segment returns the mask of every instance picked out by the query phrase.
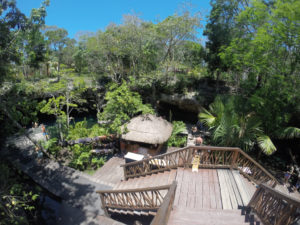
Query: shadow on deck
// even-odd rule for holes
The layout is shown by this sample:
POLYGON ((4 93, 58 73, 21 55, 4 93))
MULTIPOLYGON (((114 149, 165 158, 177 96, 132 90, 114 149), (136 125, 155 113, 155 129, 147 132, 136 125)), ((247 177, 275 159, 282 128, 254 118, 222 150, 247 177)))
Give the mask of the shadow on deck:
POLYGON ((2 157, 8 160, 16 167, 22 171, 34 180, 38 184, 56 196, 61 199, 61 205, 59 215, 55 224, 71 225, 80 224, 99 224, 99 216, 104 214, 101 206, 101 202, 99 196, 95 191, 100 189, 107 190, 113 189, 111 186, 91 181, 88 176, 67 166, 64 166, 52 160, 46 159, 41 163, 37 163, 37 158, 34 152, 34 148, 23 136, 15 138, 16 145, 3 148, 0 153, 2 157))

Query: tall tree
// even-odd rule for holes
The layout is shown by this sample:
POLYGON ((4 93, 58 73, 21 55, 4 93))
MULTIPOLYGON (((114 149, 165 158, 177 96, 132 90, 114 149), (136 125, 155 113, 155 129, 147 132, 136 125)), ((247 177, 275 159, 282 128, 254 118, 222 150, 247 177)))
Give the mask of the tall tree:
POLYGON ((45 30, 45 36, 47 37, 48 43, 50 47, 54 53, 57 59, 58 67, 57 65, 57 70, 59 73, 60 69, 60 66, 62 62, 63 58, 63 50, 69 41, 68 34, 67 30, 54 26, 52 27, 46 27, 45 30))
POLYGON ((21 56, 25 54, 28 58, 28 62, 30 66, 37 67, 39 62, 43 60, 44 49, 43 45, 43 41, 39 30, 45 21, 46 12, 46 8, 49 4, 49 0, 43 2, 40 8, 32 10, 30 17, 26 17, 16 6, 16 2, 11 0, 0 0, 0 30, 1 34, 0 39, 0 83, 4 76, 8 75, 11 68, 12 63, 19 65, 22 61, 21 56))
POLYGON ((293 0, 284 1, 278 0, 269 2, 258 0, 254 0, 247 8, 238 15, 237 22, 244 32, 239 38, 233 39, 231 43, 221 54, 222 59, 236 72, 244 75, 244 79, 251 81, 252 88, 248 88, 249 92, 264 86, 272 76, 277 75, 285 77, 287 81, 292 83, 294 89, 298 89, 299 85, 300 45, 300 27, 299 23, 300 13, 300 2, 293 0))
POLYGON ((121 125, 127 122, 133 117, 140 113, 144 114, 149 113, 154 113, 153 109, 148 105, 142 103, 142 100, 139 94, 135 92, 132 92, 126 82, 123 80, 120 86, 114 83, 109 87, 109 91, 106 94, 105 99, 107 102, 103 110, 103 112, 98 115, 99 120, 104 120, 109 122, 109 126, 108 128, 109 132, 117 133, 121 133, 121 125))
POLYGON ((207 52, 206 59, 208 68, 212 75, 216 74, 217 83, 220 79, 220 76, 222 71, 227 71, 228 65, 221 60, 220 56, 221 50, 229 45, 234 37, 238 36, 238 30, 237 24, 235 19, 248 3, 248 0, 244 0, 240 1, 236 0, 212 0, 211 3, 212 9, 209 16, 207 24, 204 31, 204 34, 208 39, 206 43, 207 52))

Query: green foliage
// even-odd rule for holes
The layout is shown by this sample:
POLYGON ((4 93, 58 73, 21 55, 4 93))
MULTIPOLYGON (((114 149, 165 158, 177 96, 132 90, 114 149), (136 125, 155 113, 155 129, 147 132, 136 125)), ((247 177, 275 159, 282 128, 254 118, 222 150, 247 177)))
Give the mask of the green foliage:
POLYGON ((43 148, 52 155, 54 155, 56 157, 61 149, 61 147, 57 145, 58 141, 58 139, 56 138, 52 138, 46 141, 41 143, 43 148))
POLYGON ((263 150, 265 154, 270 155, 275 151, 276 151, 276 148, 270 138, 271 137, 265 136, 267 135, 262 135, 257 138, 257 140, 259 147, 263 150))
POLYGON ((7 119, 8 113, 11 118, 22 126, 26 126, 31 125, 31 121, 38 121, 37 115, 40 109, 40 106, 35 98, 39 91, 33 85, 26 82, 21 82, 16 84, 7 83, 1 87, 0 92, 0 105, 1 103, 0 112, 0 121, 2 125, 2 129, 0 132, 3 132, 3 137, 16 131, 14 126, 12 126, 12 121, 7 119))
POLYGON ((93 126, 89 128, 86 120, 83 120, 83 121, 75 123, 74 125, 71 125, 69 130, 67 139, 70 140, 75 140, 81 138, 90 137, 94 137, 98 136, 105 135, 107 134, 106 130, 98 125, 99 124, 94 124, 93 126))
POLYGON ((206 59, 208 64, 208 68, 211 73, 215 72, 226 71, 228 66, 221 60, 219 54, 223 48, 228 46, 233 38, 236 36, 237 31, 235 18, 247 2, 246 1, 228 0, 212 0, 211 3, 212 9, 210 13, 209 19, 204 31, 204 35, 206 35, 208 39, 206 45, 208 52, 206 59))
MULTIPOLYGON (((20 65, 24 60, 23 56, 27 56, 26 60, 31 67, 38 67, 38 64, 45 58, 43 57, 45 50, 44 41, 40 31, 39 30, 45 21, 46 12, 45 8, 49 5, 49 1, 44 1, 39 9, 33 9, 30 16, 26 17, 17 7, 15 1, 7 0, 2 0, 0 6, 0 28, 1 32, 0 43, 0 85, 2 82, 4 77, 7 77, 16 65, 20 65)), ((28 74, 24 73, 25 77, 28 74)))
POLYGON ((236 98, 232 97, 224 101, 218 96, 213 103, 209 107, 209 111, 205 110, 199 114, 199 118, 203 123, 209 127, 212 132, 212 143, 216 145, 225 146, 230 146, 239 147, 246 151, 251 151, 257 143, 264 153, 268 154, 272 154, 276 149, 270 138, 264 134, 261 126, 261 122, 259 118, 254 112, 243 114, 237 111, 236 103, 237 105, 239 101, 236 98))
POLYGON ((171 136, 168 141, 168 146, 171 147, 171 146, 176 147, 184 147, 186 144, 186 136, 183 136, 179 134, 185 131, 186 131, 186 126, 184 122, 180 121, 174 121, 172 122, 173 128, 171 136))
POLYGON ((140 113, 145 114, 150 113, 154 114, 154 110, 148 105, 142 103, 142 100, 139 94, 131 91, 124 80, 121 85, 113 84, 110 86, 109 90, 106 94, 105 99, 107 102, 102 113, 97 116, 101 120, 109 121, 110 123, 108 129, 109 132, 116 133, 121 133, 121 126, 127 122, 133 117, 140 113))
POLYGON ((104 157, 99 157, 101 158, 95 157, 93 159, 92 157, 91 163, 91 167, 95 169, 99 168, 104 165, 104 164, 106 160, 104 157))
POLYGON ((42 107, 40 111, 43 113, 46 113, 50 115, 55 115, 57 117, 65 115, 65 112, 63 111, 63 107, 65 103, 65 99, 66 100, 64 96, 60 96, 58 97, 54 97, 50 98, 46 104, 42 107))
POLYGON ((75 140, 81 138, 88 137, 89 135, 89 131, 87 127, 87 121, 86 120, 79 122, 75 123, 75 125, 71 125, 69 130, 68 137, 69 140, 75 140))
POLYGON ((16 170, 11 167, 5 162, 2 161, 0 164, 0 190, 1 194, 0 199, 0 218, 1 224, 5 225, 16 224, 34 224, 36 218, 34 217, 36 209, 36 206, 38 202, 39 194, 38 190, 34 187, 30 185, 25 176, 16 170))
POLYGON ((72 145, 71 149, 73 153, 73 156, 70 166, 76 169, 78 169, 82 171, 88 169, 96 169, 100 167, 105 164, 106 158, 104 157, 96 156, 91 153, 92 146, 79 144, 77 144, 73 146, 72 145))
POLYGON ((261 87, 268 83, 273 76, 284 76, 287 82, 293 83, 293 89, 297 88, 296 84, 300 78, 296 75, 299 68, 299 60, 296 59, 299 54, 299 35, 294 35, 299 33, 300 29, 298 25, 299 17, 300 5, 298 1, 292 0, 287 1, 277 0, 270 4, 264 1, 259 0, 255 0, 238 15, 236 20, 240 29, 240 34, 237 38, 233 39, 231 43, 221 54, 221 58, 236 72, 243 73, 245 77, 251 81, 255 88, 261 87), (295 78, 297 80, 291 81, 295 78))

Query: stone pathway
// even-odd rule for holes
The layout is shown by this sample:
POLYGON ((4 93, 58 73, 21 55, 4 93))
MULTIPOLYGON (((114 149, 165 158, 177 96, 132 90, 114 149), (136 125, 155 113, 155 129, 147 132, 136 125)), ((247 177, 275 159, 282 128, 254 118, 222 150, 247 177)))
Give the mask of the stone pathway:
MULTIPOLYGON (((55 224, 61 225, 90 224, 99 224, 99 216, 103 215, 104 213, 101 208, 100 198, 98 194, 96 194, 96 190, 105 190, 112 189, 111 186, 97 182, 93 182, 88 175, 66 166, 64 166, 50 159, 46 159, 39 164, 37 160, 33 145, 24 135, 20 135, 9 138, 4 149, 0 151, 1 156, 6 158, 14 165, 32 178, 37 183, 55 195, 62 199, 62 204, 60 212, 60 215, 55 224)), ((29 129, 30 137, 36 140, 43 140, 43 136, 40 128, 32 129, 29 129)))

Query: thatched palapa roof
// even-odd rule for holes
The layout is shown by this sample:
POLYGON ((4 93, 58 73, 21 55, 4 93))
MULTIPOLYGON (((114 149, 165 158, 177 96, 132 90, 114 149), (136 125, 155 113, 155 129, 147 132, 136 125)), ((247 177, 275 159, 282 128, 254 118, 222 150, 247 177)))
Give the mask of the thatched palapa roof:
POLYGON ((167 141, 171 135, 172 131, 172 124, 160 117, 156 117, 156 116, 149 114, 145 114, 147 115, 141 115, 132 119, 131 120, 127 125, 127 128, 126 126, 128 132, 124 134, 120 137, 124 140, 151 144, 161 144, 167 141))

